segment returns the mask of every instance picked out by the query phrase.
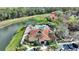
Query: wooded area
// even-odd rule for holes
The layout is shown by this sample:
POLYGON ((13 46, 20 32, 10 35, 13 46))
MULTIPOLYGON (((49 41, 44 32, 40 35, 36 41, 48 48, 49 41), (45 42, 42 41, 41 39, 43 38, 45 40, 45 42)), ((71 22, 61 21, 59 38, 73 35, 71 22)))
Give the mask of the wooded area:
POLYGON ((62 8, 58 7, 60 8, 57 8, 53 7, 55 8, 49 7, 12 7, 6 8, 8 7, 4 8, 0 8, 0 21, 2 21, 8 19, 12 19, 26 16, 38 15, 39 14, 51 13, 52 11, 61 10, 65 12, 65 11, 72 10, 78 10, 78 8, 68 8, 70 7, 66 8, 62 8))

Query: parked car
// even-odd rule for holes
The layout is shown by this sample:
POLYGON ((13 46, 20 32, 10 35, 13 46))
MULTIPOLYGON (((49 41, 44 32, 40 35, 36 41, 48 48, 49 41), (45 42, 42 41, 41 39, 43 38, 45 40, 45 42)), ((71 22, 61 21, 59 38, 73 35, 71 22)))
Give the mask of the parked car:
POLYGON ((63 44, 61 48, 60 47, 60 51, 77 51, 78 47, 79 46, 75 43, 70 43, 72 44, 63 44))

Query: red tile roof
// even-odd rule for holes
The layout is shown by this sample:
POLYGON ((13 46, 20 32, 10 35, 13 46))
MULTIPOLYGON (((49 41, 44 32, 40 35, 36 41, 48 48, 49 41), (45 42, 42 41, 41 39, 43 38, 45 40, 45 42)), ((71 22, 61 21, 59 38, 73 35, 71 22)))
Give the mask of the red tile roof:
POLYGON ((30 31, 29 38, 30 41, 34 41, 35 40, 33 39, 38 40, 39 37, 39 41, 50 40, 51 40, 52 37, 53 39, 53 35, 49 36, 49 32, 51 31, 49 27, 45 27, 45 28, 41 30, 39 29, 34 29, 30 31), (41 31, 41 35, 38 37, 37 38, 37 34, 40 30, 41 31))
MULTIPOLYGON (((50 30, 46 29, 45 28, 42 32, 41 36, 39 37, 39 41, 50 40, 49 33, 50 30)), ((32 38, 36 38, 36 34, 39 30, 40 32, 40 29, 35 29, 37 30, 33 30, 31 31, 29 36, 32 38)))
POLYGON ((36 37, 36 33, 41 30, 37 29, 34 29, 36 30, 32 30, 30 33, 30 37, 36 37))
POLYGON ((56 19, 57 17, 56 13, 54 12, 52 12, 50 16, 52 20, 53 19, 56 19))

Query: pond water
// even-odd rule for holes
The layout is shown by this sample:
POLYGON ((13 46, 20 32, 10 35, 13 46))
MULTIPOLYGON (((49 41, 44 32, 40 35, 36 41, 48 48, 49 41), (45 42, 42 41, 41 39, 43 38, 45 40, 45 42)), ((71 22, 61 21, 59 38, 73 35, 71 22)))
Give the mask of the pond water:
POLYGON ((3 28, 0 29, 0 51, 4 51, 7 45, 8 45, 12 38, 14 34, 19 28, 21 25, 19 24, 14 24, 16 25, 11 25, 7 27, 3 28))

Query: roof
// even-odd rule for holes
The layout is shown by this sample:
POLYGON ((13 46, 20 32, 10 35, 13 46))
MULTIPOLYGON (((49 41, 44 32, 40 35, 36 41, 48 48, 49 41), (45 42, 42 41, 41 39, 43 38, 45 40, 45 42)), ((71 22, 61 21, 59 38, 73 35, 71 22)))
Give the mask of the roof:
POLYGON ((35 37, 37 32, 41 31, 38 29, 34 29, 36 30, 32 30, 30 33, 30 36, 33 37, 35 37))
POLYGON ((51 12, 51 14, 56 14, 56 12, 51 12))
POLYGON ((29 41, 31 41, 38 40, 39 37, 39 42, 40 41, 49 40, 51 39, 49 36, 49 32, 51 31, 49 27, 47 26, 45 26, 44 29, 33 29, 29 32, 31 33, 27 35, 29 35, 29 41), (37 36, 40 30, 40 33, 41 31, 40 36, 37 36))

